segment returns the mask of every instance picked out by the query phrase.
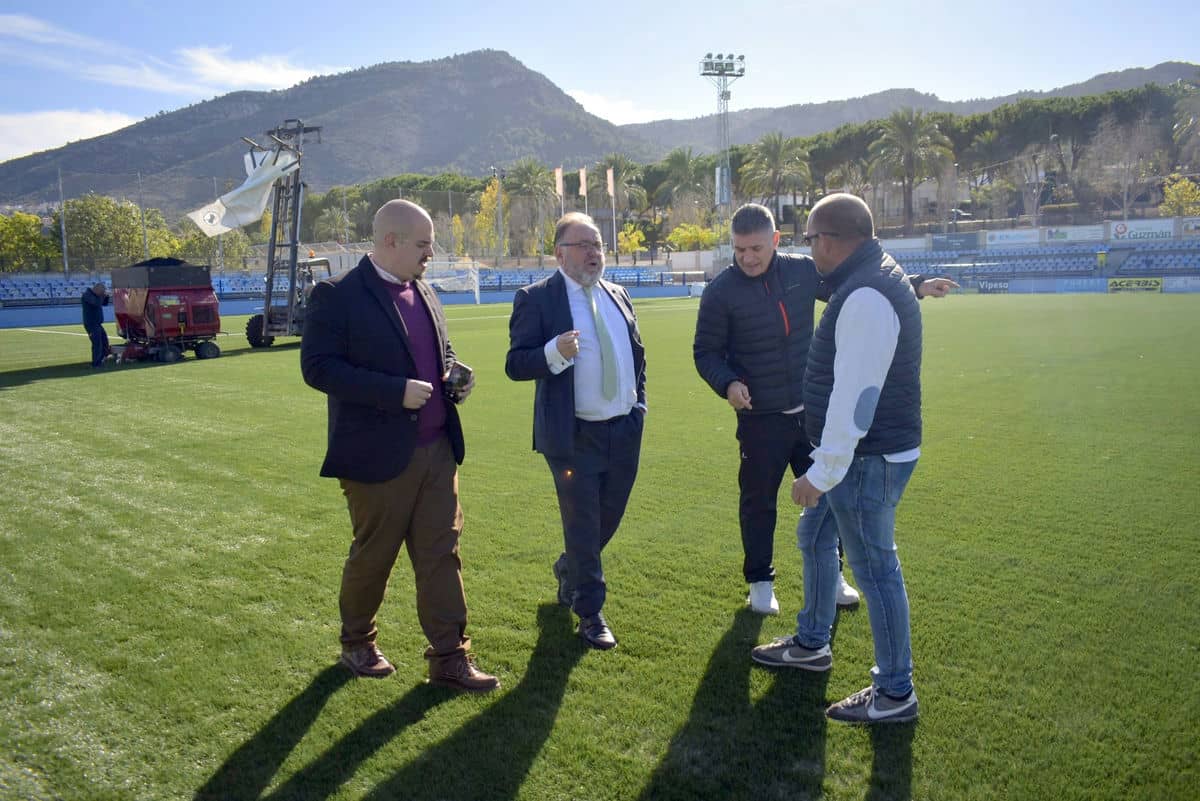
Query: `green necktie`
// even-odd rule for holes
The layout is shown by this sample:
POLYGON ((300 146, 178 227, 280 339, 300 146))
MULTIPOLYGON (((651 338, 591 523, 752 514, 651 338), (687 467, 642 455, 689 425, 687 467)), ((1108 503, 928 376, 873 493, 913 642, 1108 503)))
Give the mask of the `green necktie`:
POLYGON ((602 366, 602 394, 605 399, 612 400, 617 395, 618 382, 616 356, 613 343, 604 321, 603 315, 599 312, 595 296, 592 291, 594 287, 585 286, 583 288, 589 303, 599 341, 602 366))

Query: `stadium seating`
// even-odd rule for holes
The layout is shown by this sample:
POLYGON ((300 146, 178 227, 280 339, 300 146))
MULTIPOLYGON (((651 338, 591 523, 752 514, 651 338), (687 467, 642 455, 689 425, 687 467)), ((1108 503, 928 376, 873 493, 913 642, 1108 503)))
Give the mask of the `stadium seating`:
MULTIPOLYGON (((1200 275, 1200 236, 1189 239, 1059 245, 1047 247, 1005 247, 974 250, 923 251, 905 250, 893 254, 907 272, 917 274, 944 274, 963 279, 984 278, 1001 279, 1092 276, 1103 274, 1097 270, 1097 252, 1109 248, 1114 254, 1129 253, 1115 275, 1200 275)), ((19 306, 62 305, 77 304, 82 293, 97 280, 94 276, 47 274, 0 275, 0 304, 19 306)), ((480 291, 511 291, 551 275, 554 269, 500 270, 485 268, 479 270, 480 291)), ((221 299, 232 299, 262 297, 265 274, 236 272, 212 276, 214 290, 221 299)), ((667 285, 675 277, 671 273, 648 268, 611 266, 605 272, 606 279, 631 287, 667 285)), ((286 293, 289 287, 286 276, 276 276, 275 293, 286 293)))

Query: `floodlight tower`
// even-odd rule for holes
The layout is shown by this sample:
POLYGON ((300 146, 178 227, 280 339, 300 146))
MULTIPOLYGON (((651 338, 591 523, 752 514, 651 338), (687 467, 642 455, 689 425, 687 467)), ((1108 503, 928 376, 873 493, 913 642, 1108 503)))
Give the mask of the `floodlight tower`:
POLYGON ((728 209, 732 202, 728 106, 731 95, 729 87, 734 81, 745 75, 745 55, 719 54, 715 56, 710 52, 700 61, 700 75, 707 78, 717 87, 719 132, 721 151, 716 172, 716 205, 723 211, 728 209))

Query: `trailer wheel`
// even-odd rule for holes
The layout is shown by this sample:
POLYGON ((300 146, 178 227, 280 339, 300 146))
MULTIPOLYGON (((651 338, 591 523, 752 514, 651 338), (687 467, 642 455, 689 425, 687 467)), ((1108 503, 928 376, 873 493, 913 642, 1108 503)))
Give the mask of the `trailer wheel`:
POLYGON ((167 345, 160 349, 157 353, 156 357, 158 361, 165 363, 173 363, 179 361, 184 356, 182 351, 177 345, 167 345))
POLYGON ((270 347, 274 341, 274 336, 264 336, 264 318, 262 314, 256 314, 249 318, 246 325, 246 334, 247 340, 251 347, 256 348, 270 347))
POLYGON ((204 341, 196 345, 194 349, 195 354, 198 359, 210 359, 220 357, 220 350, 216 343, 211 341, 204 341))

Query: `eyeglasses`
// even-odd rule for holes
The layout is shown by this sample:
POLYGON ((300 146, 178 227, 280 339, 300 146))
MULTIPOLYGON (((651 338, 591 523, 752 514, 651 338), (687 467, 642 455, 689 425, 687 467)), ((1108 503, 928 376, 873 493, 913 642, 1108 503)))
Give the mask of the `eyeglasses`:
POLYGON ((602 251, 604 247, 603 242, 599 241, 581 241, 577 242, 559 242, 557 246, 564 247, 574 247, 598 251, 602 251))
POLYGON ((809 246, 821 236, 825 236, 837 238, 841 235, 834 232, 814 232, 816 233, 806 234, 801 237, 801 241, 805 246, 809 246))

